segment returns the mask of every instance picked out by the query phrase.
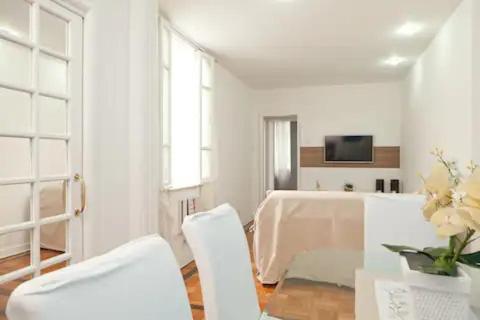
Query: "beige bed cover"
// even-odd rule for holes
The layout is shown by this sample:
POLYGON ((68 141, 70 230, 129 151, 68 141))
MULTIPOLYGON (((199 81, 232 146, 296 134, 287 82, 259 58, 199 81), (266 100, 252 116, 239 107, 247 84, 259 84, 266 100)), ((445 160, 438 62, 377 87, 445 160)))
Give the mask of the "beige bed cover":
POLYGON ((262 283, 269 284, 278 282, 285 272, 287 267, 294 256, 299 253, 319 249, 342 249, 363 251, 364 235, 363 219, 364 211, 364 194, 358 193, 327 191, 273 191, 259 206, 255 216, 254 257, 259 279, 262 283))

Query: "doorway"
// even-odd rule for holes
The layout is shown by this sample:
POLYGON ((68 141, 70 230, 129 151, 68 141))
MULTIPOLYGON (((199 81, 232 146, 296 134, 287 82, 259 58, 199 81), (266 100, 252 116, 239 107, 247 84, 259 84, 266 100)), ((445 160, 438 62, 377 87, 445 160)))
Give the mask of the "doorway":
POLYGON ((266 195, 269 191, 278 190, 298 190, 298 125, 296 116, 287 116, 285 117, 264 117, 264 124, 264 190, 266 195))
MULTIPOLYGON (((0 285, 2 294, 8 293, 23 281, 83 259, 83 247, 82 214, 85 207, 85 190, 82 177, 82 135, 83 31, 83 18, 50 0, 0 0, 0 285)), ((4 308, 1 304, 0 319, 4 308)))

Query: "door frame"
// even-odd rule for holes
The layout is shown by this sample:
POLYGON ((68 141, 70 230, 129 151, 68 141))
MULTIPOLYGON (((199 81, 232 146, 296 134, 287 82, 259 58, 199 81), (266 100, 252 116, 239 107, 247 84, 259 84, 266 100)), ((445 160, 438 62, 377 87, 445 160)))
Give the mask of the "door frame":
MULTIPOLYGON (((86 54, 87 43, 89 40, 89 36, 86 32, 87 28, 86 29, 87 24, 90 25, 90 16, 92 5, 89 0, 51 0, 51 1, 64 8, 81 17, 83 21, 82 28, 82 61, 81 65, 82 71, 81 106, 82 122, 81 120, 82 132, 81 142, 82 158, 82 176, 85 177, 89 176, 86 171, 86 155, 85 134, 86 127, 85 123, 86 115, 86 82, 88 78, 87 75, 86 61, 89 59, 86 54)), ((81 230, 82 251, 81 256, 83 260, 87 258, 86 245, 87 247, 87 236, 85 224, 88 220, 84 218, 88 214, 89 208, 87 204, 80 220, 82 225, 81 230)), ((88 189, 85 189, 86 195, 88 198, 88 189)), ((39 0, 31 0, 35 2, 39 0)))
POLYGON ((258 139, 259 147, 259 155, 258 160, 259 176, 260 178, 258 188, 258 201, 257 205, 265 198, 266 178, 265 180, 266 168, 266 158, 265 131, 267 127, 267 120, 288 120, 297 122, 297 189, 300 189, 301 177, 300 168, 301 170, 300 162, 300 158, 301 124, 297 114, 282 114, 278 115, 266 114, 260 114, 258 118, 258 126, 259 130, 258 134, 259 140, 258 139))

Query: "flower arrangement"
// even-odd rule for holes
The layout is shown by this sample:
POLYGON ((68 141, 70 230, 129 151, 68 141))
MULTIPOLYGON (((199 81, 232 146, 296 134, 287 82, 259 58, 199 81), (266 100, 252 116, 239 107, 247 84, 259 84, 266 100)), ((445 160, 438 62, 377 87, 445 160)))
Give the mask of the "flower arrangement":
POLYGON ((422 265, 419 271, 430 274, 449 276, 457 276, 458 272, 457 267, 458 263, 480 268, 480 252, 466 254, 465 250, 469 244, 480 238, 476 233, 480 231, 480 168, 472 162, 468 167, 469 175, 464 177, 458 169, 455 162, 446 160, 442 150, 436 149, 432 153, 438 161, 434 166, 431 175, 427 178, 422 178, 424 185, 424 190, 427 200, 423 208, 424 217, 435 226, 438 236, 449 238, 449 248, 425 248, 421 250, 412 247, 383 244, 386 248, 394 252, 412 252, 429 257, 431 263, 427 265, 422 265))

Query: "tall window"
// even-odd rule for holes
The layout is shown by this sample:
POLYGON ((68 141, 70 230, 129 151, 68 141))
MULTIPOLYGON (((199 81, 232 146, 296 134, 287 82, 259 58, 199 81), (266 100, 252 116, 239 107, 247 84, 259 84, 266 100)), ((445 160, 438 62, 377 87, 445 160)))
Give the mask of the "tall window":
POLYGON ((209 57, 202 54, 201 61, 201 138, 201 177, 203 182, 210 180, 212 176, 212 141, 213 95, 213 60, 209 57))
POLYGON ((162 69, 163 73, 162 124, 163 182, 165 187, 171 189, 184 188, 199 185, 203 182, 210 180, 212 175, 212 133, 213 59, 172 30, 168 24, 163 21, 161 25, 162 69))

